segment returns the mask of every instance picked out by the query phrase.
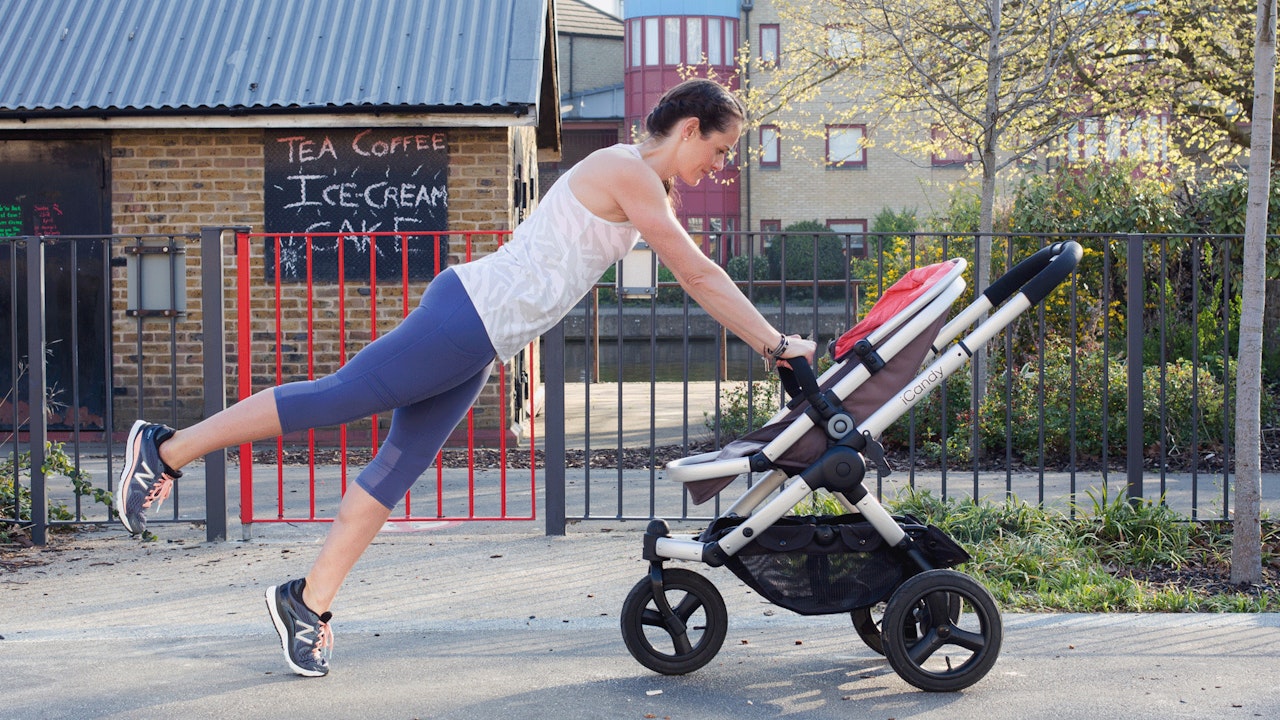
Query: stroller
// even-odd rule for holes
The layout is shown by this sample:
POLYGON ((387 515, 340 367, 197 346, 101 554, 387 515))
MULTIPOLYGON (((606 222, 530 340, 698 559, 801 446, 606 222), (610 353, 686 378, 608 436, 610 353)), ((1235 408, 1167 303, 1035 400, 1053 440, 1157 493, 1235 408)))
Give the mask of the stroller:
POLYGON ((742 473, 768 473, 694 538, 673 538, 666 520, 651 520, 644 535, 643 555, 651 569, 629 592, 620 615, 625 646, 642 665, 661 674, 685 674, 703 667, 717 654, 727 634, 727 609, 712 582, 687 568, 664 568, 666 560, 701 562, 713 567, 726 566, 768 601, 803 615, 850 613, 855 631, 869 648, 884 655, 896 673, 915 687, 933 692, 962 690, 981 680, 995 663, 1002 641, 1002 624, 994 599, 980 583, 951 567, 967 562, 969 555, 942 531, 908 516, 891 516, 862 483, 870 464, 883 476, 891 472, 878 437, 1024 311, 1034 306, 1073 272, 1083 253, 1079 244, 1067 241, 1043 248, 991 284, 976 301, 948 323, 945 315, 965 289, 963 258, 912 270, 885 292, 864 320, 831 345, 834 365, 818 378, 803 358, 778 371, 791 401, 761 428, 717 450, 676 460, 666 466, 671 479, 685 484, 695 505, 710 500, 742 473), (848 513, 836 516, 791 516, 788 512, 818 488, 830 491, 848 513), (952 342, 975 322, 979 325, 960 341, 952 342), (921 373, 926 356, 935 358, 921 373))

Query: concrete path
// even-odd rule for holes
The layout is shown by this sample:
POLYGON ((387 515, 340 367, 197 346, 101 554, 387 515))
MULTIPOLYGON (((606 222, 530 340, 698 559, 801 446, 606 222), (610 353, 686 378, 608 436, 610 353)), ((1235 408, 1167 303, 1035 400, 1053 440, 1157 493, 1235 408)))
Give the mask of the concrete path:
POLYGON ((54 537, 49 546, 8 558, 22 567, 0 570, 0 665, 5 679, 0 718, 225 718, 270 717, 375 718, 636 718, 739 719, 773 717, 971 720, 1095 718, 1280 718, 1280 615, 1005 615, 1005 646, 991 674, 965 692, 937 695, 914 690, 856 637, 846 616, 801 617, 766 603, 725 570, 690 566, 715 581, 730 609, 726 645, 707 667, 683 677, 664 677, 644 669, 625 650, 618 626, 623 597, 644 572, 638 523, 576 525, 566 537, 545 537, 536 526, 443 523, 388 527, 352 573, 334 609, 336 644, 331 675, 308 680, 288 673, 261 595, 266 586, 303 573, 318 550, 324 526, 275 526, 258 540, 205 544, 200 527, 162 526, 160 542, 141 544, 115 528, 54 537))

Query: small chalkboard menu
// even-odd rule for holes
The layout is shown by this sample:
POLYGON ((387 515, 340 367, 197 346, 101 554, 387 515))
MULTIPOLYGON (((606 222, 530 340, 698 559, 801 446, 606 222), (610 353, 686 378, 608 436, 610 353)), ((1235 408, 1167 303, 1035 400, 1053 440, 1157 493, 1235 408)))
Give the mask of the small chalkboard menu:
POLYGON ((448 243, 446 236, 405 236, 397 234, 447 231, 447 143, 444 131, 419 128, 364 128, 267 132, 264 145, 264 221, 267 237, 264 244, 265 271, 269 280, 276 276, 277 257, 282 281, 305 281, 308 270, 307 238, 282 235, 286 233, 342 233, 341 237, 312 237, 309 264, 315 281, 337 281, 340 264, 346 281, 369 280, 372 265, 379 280, 399 279, 403 275, 406 257, 410 279, 428 279, 447 265, 448 243))

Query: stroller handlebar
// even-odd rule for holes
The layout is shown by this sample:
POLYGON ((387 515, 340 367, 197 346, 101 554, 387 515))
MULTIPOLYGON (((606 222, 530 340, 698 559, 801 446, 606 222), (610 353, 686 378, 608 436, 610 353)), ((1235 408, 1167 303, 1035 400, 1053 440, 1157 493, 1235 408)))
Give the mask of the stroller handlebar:
POLYGON ((793 399, 800 398, 812 399, 818 395, 820 391, 815 372, 806 357, 795 357, 784 360, 788 365, 779 364, 775 367, 781 383, 789 398, 793 399))
POLYGON ((1082 248, 1076 241, 1066 241, 1053 244, 1043 248, 1017 265, 992 283, 983 293, 993 307, 998 307, 1018 291, 1022 291, 1032 306, 1036 305, 1073 272, 1082 257, 1082 248))

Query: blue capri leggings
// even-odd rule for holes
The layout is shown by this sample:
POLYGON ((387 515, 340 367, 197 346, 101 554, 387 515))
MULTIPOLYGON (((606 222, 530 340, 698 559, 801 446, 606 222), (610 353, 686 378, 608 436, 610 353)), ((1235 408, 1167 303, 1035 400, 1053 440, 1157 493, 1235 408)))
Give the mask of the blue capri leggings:
POLYGON ((339 424, 394 409, 390 430, 374 459, 357 477, 356 482, 387 508, 393 508, 436 457, 447 438, 474 403, 489 376, 496 353, 485 329, 461 282, 451 270, 446 270, 431 282, 420 303, 394 330, 370 343, 333 374, 317 380, 284 384, 273 390, 284 433, 339 424))

